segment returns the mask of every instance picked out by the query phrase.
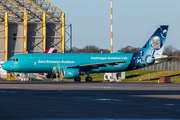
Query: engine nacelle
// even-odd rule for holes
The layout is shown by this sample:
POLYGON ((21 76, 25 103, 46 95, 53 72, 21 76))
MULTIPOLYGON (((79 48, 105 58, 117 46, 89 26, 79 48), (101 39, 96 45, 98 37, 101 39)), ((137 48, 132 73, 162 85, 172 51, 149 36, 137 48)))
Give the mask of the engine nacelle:
POLYGON ((64 68, 66 69, 62 69, 62 77, 66 79, 75 78, 77 78, 80 74, 79 69, 73 68, 64 68))

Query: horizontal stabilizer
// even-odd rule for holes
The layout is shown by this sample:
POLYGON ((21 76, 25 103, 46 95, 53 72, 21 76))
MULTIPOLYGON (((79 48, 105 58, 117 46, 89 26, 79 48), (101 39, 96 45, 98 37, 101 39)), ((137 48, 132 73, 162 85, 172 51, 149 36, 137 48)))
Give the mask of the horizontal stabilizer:
POLYGON ((175 58, 177 58, 177 56, 168 56, 164 57, 158 58, 154 58, 151 60, 169 60, 175 58))

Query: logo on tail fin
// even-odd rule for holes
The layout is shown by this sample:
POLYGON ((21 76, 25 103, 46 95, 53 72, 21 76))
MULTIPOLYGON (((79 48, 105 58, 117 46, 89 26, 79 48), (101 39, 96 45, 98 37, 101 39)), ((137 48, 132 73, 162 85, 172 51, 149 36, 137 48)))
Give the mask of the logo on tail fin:
MULTIPOLYGON (((165 42, 167 34, 168 28, 168 26, 160 26, 150 38, 145 45, 139 52, 142 52, 140 51, 144 52, 145 55, 149 55, 153 56, 158 54, 162 54, 163 52, 165 42)), ((138 52, 137 53, 138 55, 138 52)))

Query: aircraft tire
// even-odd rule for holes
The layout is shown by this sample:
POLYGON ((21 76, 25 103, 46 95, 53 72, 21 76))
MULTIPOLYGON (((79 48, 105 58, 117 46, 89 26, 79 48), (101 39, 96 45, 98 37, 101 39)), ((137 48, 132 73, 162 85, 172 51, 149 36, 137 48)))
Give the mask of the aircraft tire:
POLYGON ((85 81, 86 79, 86 82, 92 82, 92 77, 86 77, 85 81))
POLYGON ((81 78, 79 77, 75 78, 74 79, 75 82, 80 82, 81 80, 81 78))

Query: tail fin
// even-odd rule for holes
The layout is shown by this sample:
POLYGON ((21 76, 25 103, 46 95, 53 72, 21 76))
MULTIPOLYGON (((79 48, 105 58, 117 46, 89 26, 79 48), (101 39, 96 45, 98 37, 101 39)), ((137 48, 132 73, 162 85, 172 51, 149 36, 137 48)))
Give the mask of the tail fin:
POLYGON ((164 46, 167 34, 168 28, 168 26, 166 25, 161 25, 150 38, 144 46, 139 52, 143 53, 145 55, 152 55, 150 56, 158 55, 162 55, 164 48, 164 46))
POLYGON ((42 53, 56 53, 57 51, 57 49, 51 48, 48 49, 42 53))
POLYGON ((155 63, 155 59, 153 58, 156 58, 158 56, 162 56, 163 51, 168 29, 168 26, 166 25, 161 25, 150 38, 141 50, 133 54, 132 62, 131 63, 129 67, 128 66, 129 71, 131 69, 135 69, 144 67, 152 64, 155 63))

